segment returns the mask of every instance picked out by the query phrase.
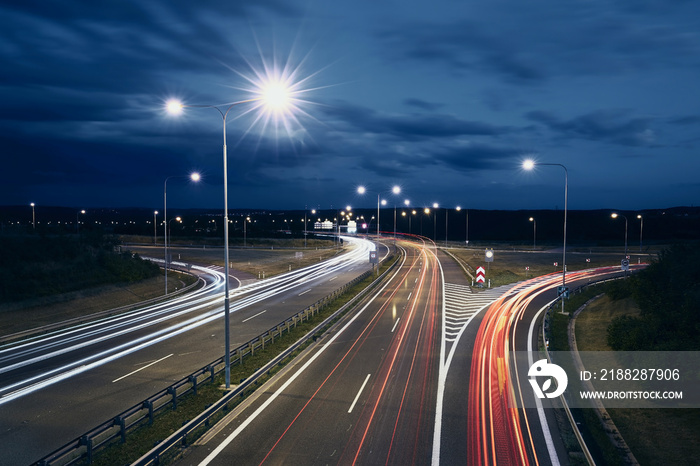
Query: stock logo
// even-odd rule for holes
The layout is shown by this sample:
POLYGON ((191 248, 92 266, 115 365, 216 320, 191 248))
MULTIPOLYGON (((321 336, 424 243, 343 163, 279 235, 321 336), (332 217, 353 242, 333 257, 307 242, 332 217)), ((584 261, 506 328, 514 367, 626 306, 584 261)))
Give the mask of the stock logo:
POLYGON ((556 364, 548 363, 546 359, 541 359, 534 363, 529 369, 528 373, 529 381, 532 386, 535 393, 538 398, 554 398, 560 396, 566 389, 568 382, 568 378, 564 370, 556 364), (552 386, 552 379, 555 379, 557 383, 556 389, 551 392, 547 392, 552 386), (541 387, 536 377, 547 377, 541 387))

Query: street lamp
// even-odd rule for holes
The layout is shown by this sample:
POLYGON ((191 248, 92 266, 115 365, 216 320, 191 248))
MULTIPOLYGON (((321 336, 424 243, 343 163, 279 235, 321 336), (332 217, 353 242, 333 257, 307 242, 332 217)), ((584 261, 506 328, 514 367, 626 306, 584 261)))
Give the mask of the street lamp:
MULTIPOLYGON (((530 159, 523 161, 523 168, 526 170, 532 170, 536 165, 549 166, 558 166, 564 169, 565 177, 565 189, 564 220, 563 257, 563 266, 562 287, 562 291, 566 294, 566 244, 567 222, 568 191, 568 170, 563 164, 551 163, 544 163, 536 162, 530 159)), ((564 299, 562 299, 562 313, 564 313, 564 299)))
POLYGON ((76 233, 79 233, 79 214, 85 214, 86 212, 85 210, 81 210, 76 212, 76 233))
MULTIPOLYGON (((430 208, 426 208, 428 207, 424 208, 423 213, 428 216, 428 220, 430 217, 430 208)), ((420 226, 420 234, 422 237, 422 218, 424 217, 421 217, 420 226)))
MULTIPOLYGON (((468 211, 469 210, 465 209, 465 244, 468 245, 468 222, 469 218, 468 215, 468 211)), ((457 206, 456 209, 457 212, 461 211, 463 209, 459 206, 457 206)))
POLYGON ((640 254, 642 251, 642 241, 643 223, 643 216, 640 214, 638 214, 637 217, 640 221, 640 254))
MULTIPOLYGON (((377 192, 377 236, 379 236, 380 228, 380 205, 386 205, 386 200, 380 200, 380 195, 387 192, 377 192)), ((362 195, 368 192, 364 186, 359 186, 356 192, 362 195)), ((396 195, 400 194, 401 190, 400 186, 394 186, 391 191, 392 193, 396 195)), ((395 207, 394 220, 394 237, 396 232, 396 209, 395 207)))
MULTIPOLYGON (((394 240, 396 237, 396 211, 397 213, 396 206, 396 202, 394 202, 394 240)), ((392 189, 392 193, 396 195, 400 194, 401 190, 402 189, 398 186, 394 186, 392 189)))
POLYGON ((437 203, 433 203, 433 209, 435 210, 434 215, 434 234, 433 238, 435 242, 437 241, 436 232, 436 231, 437 211, 439 207, 439 204, 437 203))
MULTIPOLYGON (((165 237, 166 245, 168 242, 168 238, 171 237, 171 232, 170 225, 169 225, 172 221, 176 221, 180 223, 182 221, 181 217, 178 216, 165 223, 166 230, 165 231, 165 237)), ((167 251, 166 253, 166 269, 165 267, 166 273, 166 296, 167 294, 167 270, 168 266, 167 255, 167 251)))
POLYGON ((536 221, 532 216, 531 218, 530 216, 529 221, 533 222, 533 250, 537 249, 536 248, 536 221))
POLYGON ((157 245, 157 221, 156 217, 158 213, 158 211, 154 211, 154 222, 153 220, 154 228, 154 246, 157 245))
POLYGON ((235 106, 246 103, 255 102, 262 102, 255 107, 270 111, 277 115, 286 113, 288 108, 293 105, 292 90, 280 78, 271 79, 259 86, 258 92, 259 97, 236 102, 231 104, 223 110, 213 105, 183 105, 180 101, 172 100, 167 103, 168 112, 175 115, 182 113, 183 109, 187 107, 198 108, 210 108, 216 110, 222 118, 223 126, 223 150, 224 204, 224 234, 225 276, 224 305, 225 325, 225 388, 230 389, 230 309, 229 286, 230 282, 229 271, 228 197, 227 166, 226 126, 228 113, 235 106))
MULTIPOLYGON (((175 175, 167 177, 164 181, 164 253, 165 289, 165 295, 169 294, 168 293, 168 240, 167 227, 168 229, 167 210, 167 181, 172 178, 188 178, 197 183, 201 178, 200 173, 194 172, 189 175, 175 175)), ((155 216, 158 212, 154 212, 154 224, 155 222, 155 216)))
MULTIPOLYGON (((304 226, 303 230, 304 238, 304 248, 307 248, 307 211, 308 207, 309 206, 305 205, 304 214, 304 226)), ((313 211, 312 209, 312 213, 315 213, 314 209, 313 211)))
POLYGON ((33 229, 35 229, 35 203, 32 202, 30 205, 32 208, 32 221, 33 229))
POLYGON ((621 214, 616 213, 612 213, 611 216, 614 219, 618 217, 621 217, 625 219, 625 243, 624 241, 625 247, 625 259, 627 258, 628 254, 627 242, 628 234, 628 220, 626 216, 621 214))

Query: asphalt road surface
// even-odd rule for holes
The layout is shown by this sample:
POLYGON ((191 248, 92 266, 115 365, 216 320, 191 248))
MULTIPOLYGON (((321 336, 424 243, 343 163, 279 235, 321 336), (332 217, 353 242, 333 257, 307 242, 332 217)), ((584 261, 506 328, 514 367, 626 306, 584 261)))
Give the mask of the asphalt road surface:
MULTIPOLYGON (((211 268, 201 268, 198 272, 208 284, 195 293, 160 304, 0 346, 0 465, 19 465, 34 462, 89 430, 220 357, 224 351, 223 306, 223 273, 211 268)), ((373 246, 367 240, 347 238, 349 252, 318 264, 231 290, 231 347, 235 348, 310 305, 369 269, 368 252, 373 246)), ((381 247, 380 256, 388 250, 381 247)))

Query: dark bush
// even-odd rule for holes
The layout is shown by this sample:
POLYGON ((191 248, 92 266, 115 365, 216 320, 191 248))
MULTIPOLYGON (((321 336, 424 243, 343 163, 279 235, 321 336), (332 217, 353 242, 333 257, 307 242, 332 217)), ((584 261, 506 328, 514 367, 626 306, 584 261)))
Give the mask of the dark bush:
POLYGON ((7 302, 66 292, 113 283, 133 283, 159 274, 159 268, 156 264, 143 260, 135 254, 114 252, 119 242, 113 237, 92 233, 79 238, 64 236, 47 237, 27 236, 0 237, 0 300, 7 302))

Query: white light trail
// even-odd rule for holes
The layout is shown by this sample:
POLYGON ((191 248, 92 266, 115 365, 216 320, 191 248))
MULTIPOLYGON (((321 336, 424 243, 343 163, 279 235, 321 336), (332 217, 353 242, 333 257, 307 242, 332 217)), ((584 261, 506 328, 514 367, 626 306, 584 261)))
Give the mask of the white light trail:
MULTIPOLYGON (((186 320, 64 365, 0 388, 0 405, 109 362, 209 323, 223 317, 223 293, 219 291, 223 283, 223 273, 209 269, 198 268, 214 277, 213 283, 204 289, 171 302, 159 304, 135 311, 58 331, 17 344, 10 344, 0 349, 0 373, 5 373, 79 351, 83 352, 90 347, 191 313, 203 312, 186 320)), ((240 298, 232 303, 231 312, 235 312, 269 298, 338 272, 350 264, 366 263, 369 249, 373 246, 369 241, 347 237, 344 241, 356 245, 352 251, 321 263, 238 288, 230 292, 230 296, 240 298)))

